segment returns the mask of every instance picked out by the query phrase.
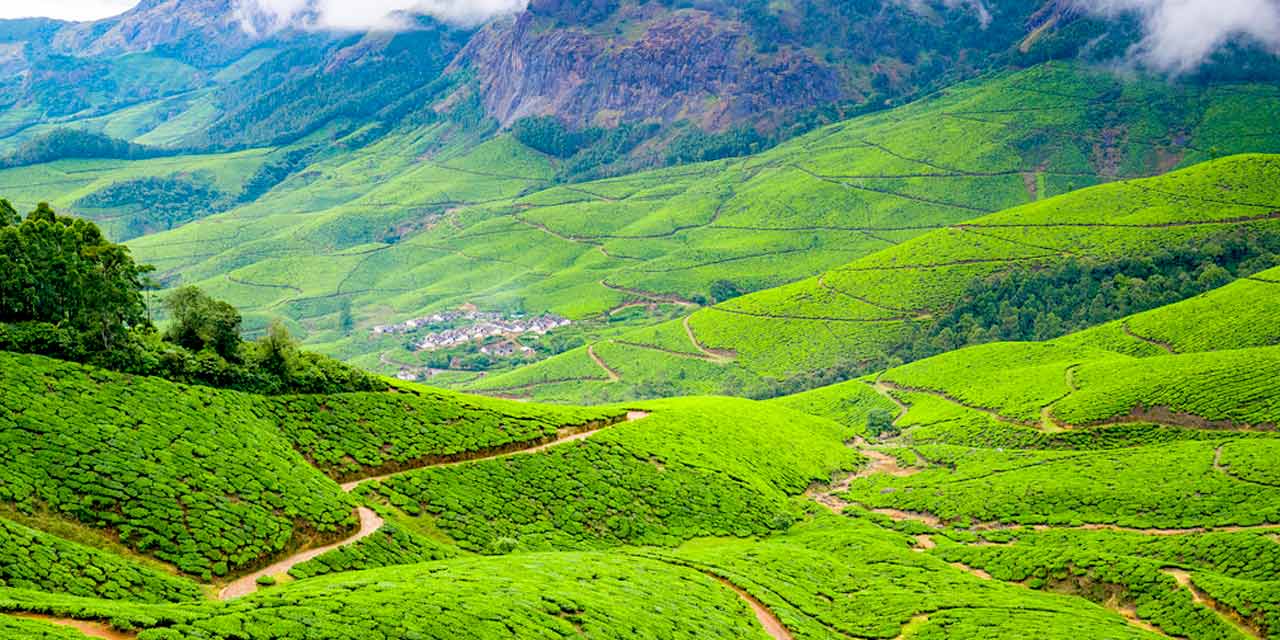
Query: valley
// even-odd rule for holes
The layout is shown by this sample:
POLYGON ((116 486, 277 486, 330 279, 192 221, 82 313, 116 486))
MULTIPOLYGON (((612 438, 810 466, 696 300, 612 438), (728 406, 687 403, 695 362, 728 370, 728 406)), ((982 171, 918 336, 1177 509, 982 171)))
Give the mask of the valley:
POLYGON ((1133 639, 1262 640, 1280 635, 1280 62, 1280 8, 1224 2, 1184 23, 1197 2, 1098 6, 1073 0, 727 2, 664 0, 421 5, 343 13, 340 5, 226 0, 142 0, 118 15, 96 20, 0 19, 0 636, 22 640, 363 640, 545 638, 829 640, 1133 639), (1174 24, 1195 24, 1208 51, 1169 50, 1174 24))

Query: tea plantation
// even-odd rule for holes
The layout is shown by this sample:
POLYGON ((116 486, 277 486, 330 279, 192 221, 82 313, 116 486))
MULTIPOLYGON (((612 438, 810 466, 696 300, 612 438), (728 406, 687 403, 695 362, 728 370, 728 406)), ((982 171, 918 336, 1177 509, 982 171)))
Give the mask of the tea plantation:
POLYGON ((3 631, 18 638, 72 638, 71 619, 98 638, 263 640, 386 637, 558 637, 580 633, 603 637, 988 638, 996 636, 1233 639, 1270 637, 1280 621, 1275 575, 1280 575, 1280 443, 1272 385, 1275 342, 1256 319, 1273 315, 1276 298, 1241 295, 1276 276, 1271 269, 1181 302, 1044 342, 992 343, 961 349, 846 382, 766 402, 705 396, 590 409, 513 403, 403 385, 388 393, 264 397, 127 376, 33 356, 2 354, 8 431, 5 500, 22 524, 5 521, 0 610, 45 618, 0 617, 3 631), (374 532, 260 581, 257 592, 222 603, 209 602, 202 586, 351 534, 358 503, 376 507, 386 521, 374 532), (1180 327, 1156 339, 1138 331, 1160 317, 1182 317, 1180 327), (335 481, 379 476, 345 494, 335 481), (137 481, 118 486, 119 469, 137 470, 137 481), (176 503, 185 517, 166 517, 176 503))
MULTIPOLYGON (((397 129, 368 142, 368 131, 329 126, 287 146, 136 161, 66 160, 0 171, 0 191, 24 207, 56 193, 53 204, 123 230, 134 216, 95 208, 96 195, 148 180, 173 180, 179 173, 228 195, 227 202, 178 227, 129 241, 139 259, 239 307, 254 330, 280 317, 313 348, 387 373, 395 370, 383 359, 406 360, 404 340, 369 334, 369 327, 473 303, 486 310, 552 311, 578 321, 595 323, 593 339, 612 337, 600 315, 622 304, 654 300, 720 303, 711 290, 759 291, 811 277, 942 227, 1099 183, 1160 173, 1231 153, 1280 151, 1269 116, 1274 115, 1274 87, 1260 83, 1222 83, 1188 89, 1155 78, 1124 81, 1102 70, 1058 61, 955 85, 911 104, 825 127, 754 156, 647 171, 581 184, 553 185, 557 161, 503 134, 482 143, 443 120, 397 129), (263 192, 254 187, 255 176, 283 164, 293 169, 263 192), (343 309, 351 308, 355 328, 343 326, 343 309)), ((695 321, 699 334, 729 349, 730 341, 705 312, 695 321)), ((749 364, 748 372, 771 377, 800 371, 749 364)), ((607 390, 608 398, 634 397, 639 381, 607 390)), ((896 307, 891 300, 874 294, 871 303, 896 307)), ((728 315, 720 323, 749 320, 728 315)), ((565 389, 559 399, 579 400, 565 389)), ((714 372, 717 393, 724 374, 714 372)))
MULTIPOLYGON (((1179 281, 1143 262, 1165 252, 1203 253, 1207 262, 1225 265, 1244 278, 1255 303, 1265 305, 1273 285, 1257 272, 1277 265, 1280 158, 1264 155, 1244 155, 1212 161, 1154 178, 1109 183, 923 231, 818 276, 743 296, 697 311, 686 320, 690 342, 733 357, 717 362, 695 360, 654 343, 651 330, 641 329, 616 336, 616 344, 653 346, 620 353, 606 341, 596 351, 622 378, 606 386, 582 382, 594 375, 593 364, 573 352, 505 374, 487 377, 467 385, 475 391, 496 390, 542 399, 583 397, 626 398, 657 388, 664 394, 685 390, 765 397, 801 391, 883 368, 894 363, 987 341, 1000 327, 982 325, 974 318, 960 318, 956 328, 931 336, 932 324, 963 300, 966 290, 982 290, 992 279, 1016 269, 1031 271, 1045 267, 1095 269, 1106 274, 1098 293, 1138 287, 1126 278, 1106 273, 1131 260, 1149 275, 1143 286, 1167 293, 1179 281), (1264 244, 1238 263, 1225 248, 1240 240, 1264 244), (571 384, 548 384, 544 381, 576 381, 571 384)), ((989 316, 1015 301, 1040 310, 1041 315, 1004 309, 1026 327, 1041 322, 1033 333, 1053 337, 1064 333, 1058 316, 1043 311, 1056 292, 1011 292, 1023 297, 992 301, 989 316)), ((1093 301, 1090 326, 1157 306, 1136 292, 1108 306, 1105 296, 1093 301)), ((1208 292, 1233 274, 1230 270, 1169 266, 1193 293, 1208 292)), ((1147 346, 1155 348, 1188 321, 1165 324, 1138 316, 1130 333, 1157 326, 1147 346)), ((1267 332, 1264 321, 1240 330, 1267 332)), ((1051 310, 1065 315, 1081 304, 1051 310)), ((1207 336, 1219 333, 1209 325, 1199 328, 1207 336)))
MULTIPOLYGON (((208 323, 150 319, 141 266, 131 275, 137 343, 164 346, 163 335, 182 334, 194 385, 0 350, 0 638, 61 640, 388 640, 538 638, 988 640, 992 638, 1254 640, 1280 637, 1280 161, 1275 86, 1205 77, 1187 84, 1050 61, 979 77, 893 109, 873 110, 754 154, 569 184, 563 160, 529 148, 499 128, 484 136, 435 111, 387 131, 328 123, 284 146, 133 160, 66 160, 0 169, 0 190, 26 207, 53 191, 56 205, 99 219, 117 237, 166 228, 128 243, 164 287, 195 284, 242 310, 256 360, 217 351, 208 323), (301 363, 282 323, 314 348, 372 370, 418 375, 483 396, 369 376, 367 386, 222 387, 198 368, 275 366, 283 380, 301 363), (373 328, 456 309, 497 313, 506 321, 556 312, 573 322, 546 335, 498 330, 514 358, 482 360, 474 340, 455 351, 418 351, 414 341, 453 319, 406 331, 373 328)), ((69 317, 57 288, 32 271, 0 303, 16 308, 35 286, 49 311, 20 343, 44 354, 69 317)), ((240 333, 233 309, 210 300, 203 308, 231 339, 240 333)), ((21 246, 52 273, 65 257, 37 239, 21 246)), ((112 343, 89 313, 76 321, 113 362, 112 343)), ((797 3, 750 2, 747 9, 768 17, 797 3)), ((482 112, 481 98, 458 89, 459 110, 482 112)), ((84 260, 86 275, 127 262, 119 248, 116 262, 84 260)), ((145 364, 176 354, 166 347, 132 355, 145 364)), ((623 31, 607 19, 590 29, 623 31)))

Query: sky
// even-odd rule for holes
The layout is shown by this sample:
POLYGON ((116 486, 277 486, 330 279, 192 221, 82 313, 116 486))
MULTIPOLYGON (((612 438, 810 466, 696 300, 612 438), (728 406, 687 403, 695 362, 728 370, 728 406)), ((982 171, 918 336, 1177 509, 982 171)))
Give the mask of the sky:
POLYGON ((93 20, 117 15, 137 4, 139 0, 0 0, 0 18, 51 17, 66 20, 93 20))

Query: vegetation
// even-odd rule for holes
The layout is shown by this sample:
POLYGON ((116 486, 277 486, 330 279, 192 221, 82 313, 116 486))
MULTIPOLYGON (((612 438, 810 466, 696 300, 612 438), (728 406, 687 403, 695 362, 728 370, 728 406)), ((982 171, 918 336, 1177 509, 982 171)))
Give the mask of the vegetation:
POLYGON ((75 206, 79 208, 122 210, 134 210, 139 212, 117 239, 125 240, 155 232, 169 230, 203 216, 214 214, 229 207, 228 197, 207 181, 194 177, 176 175, 165 177, 148 177, 113 183, 77 200, 75 206))
POLYGON ((469 453, 499 450, 510 447, 525 448, 556 439, 561 431, 587 430, 620 421, 623 412, 605 409, 584 409, 525 404, 508 401, 466 396, 414 386, 394 395, 374 393, 288 396, 279 398, 272 408, 281 429, 308 460, 330 476, 345 481, 462 457, 469 453))
POLYGON ((654 403, 649 418, 614 427, 580 443, 555 447, 544 453, 415 471, 375 484, 370 493, 413 516, 428 513, 445 532, 465 549, 488 553, 561 548, 596 548, 619 544, 671 544, 689 538, 712 535, 759 535, 788 525, 795 516, 786 499, 838 469, 851 467, 859 457, 841 444, 838 425, 781 409, 765 410, 747 401, 705 398, 654 403), (717 444, 730 436, 737 443, 732 451, 718 450, 717 444))
POLYGON ((202 595, 200 589, 192 582, 133 563, 109 553, 83 546, 0 518, 0 586, 4 587, 116 600, 154 602, 198 600, 202 595))
POLYGON ((352 505, 331 481, 307 465, 272 423, 262 418, 250 396, 201 387, 183 387, 154 378, 130 377, 36 356, 0 353, 0 384, 6 391, 0 398, 0 411, 7 428, 2 431, 0 500, 28 513, 43 509, 112 533, 131 548, 157 557, 190 574, 208 579, 257 565, 286 549, 295 548, 315 537, 334 537, 353 526, 352 505))
POLYGON ((388 523, 371 536, 351 545, 345 546, 299 565, 290 570, 289 575, 297 579, 305 579, 320 575, 332 574, 399 565, 408 565, 452 558, 460 555, 455 547, 449 546, 415 533, 399 525, 388 523))
POLYGON ((37 164, 66 159, 96 159, 134 160, 163 155, 166 151, 153 149, 98 133, 72 128, 57 128, 48 133, 28 140, 9 156, 0 162, 0 166, 15 167, 37 164))
POLYGON ((145 275, 153 268, 135 263, 126 247, 108 242, 92 222, 58 215, 43 202, 22 221, 8 202, 0 199, 0 267, 6 275, 0 279, 0 349, 46 355, 100 366, 127 373, 162 376, 171 380, 265 393, 311 393, 384 390, 386 385, 370 375, 318 354, 301 351, 282 325, 276 325, 257 343, 244 343, 240 336, 241 315, 230 304, 212 299, 195 287, 184 287, 168 294, 164 304, 172 320, 162 339, 155 333, 144 297, 145 275))

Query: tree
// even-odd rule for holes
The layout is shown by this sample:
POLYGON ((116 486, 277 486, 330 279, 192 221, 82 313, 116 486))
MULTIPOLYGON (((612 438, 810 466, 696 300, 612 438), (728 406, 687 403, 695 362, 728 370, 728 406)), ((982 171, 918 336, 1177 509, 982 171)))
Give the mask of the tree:
POLYGON ((885 409, 881 409, 877 408, 870 411, 867 416, 867 430, 869 435, 877 438, 883 435, 894 435, 899 431, 894 424, 894 418, 892 413, 885 409))
POLYGON ((260 366, 266 371, 282 378, 288 377, 297 359, 297 343, 284 324, 278 318, 271 322, 265 335, 257 341, 258 350, 257 359, 260 366))
POLYGON ((718 280, 712 284, 709 291, 710 297, 713 302, 718 303, 743 295, 742 291, 733 283, 727 280, 718 280))
POLYGON ((8 226, 17 226, 21 221, 16 210, 10 202, 6 199, 0 198, 0 228, 8 226))
POLYGON ((0 200, 0 274, 0 322, 13 323, 35 322, 46 323, 73 334, 75 341, 95 343, 93 351, 108 351, 117 344, 122 335, 132 328, 149 326, 140 290, 143 277, 152 267, 135 264, 126 247, 108 242, 95 224, 85 220, 58 216, 47 203, 41 203, 24 220, 18 221, 10 203, 0 200))
POLYGON ((164 305, 170 315, 171 323, 165 334, 165 339, 189 350, 198 352, 210 347, 226 360, 239 360, 240 328, 242 318, 238 311, 228 303, 213 299, 194 286, 187 286, 176 290, 165 298, 164 305))

